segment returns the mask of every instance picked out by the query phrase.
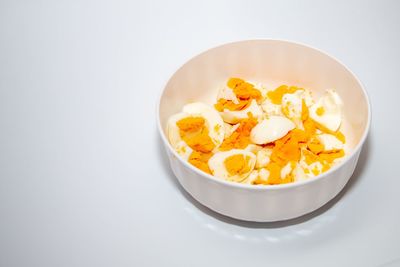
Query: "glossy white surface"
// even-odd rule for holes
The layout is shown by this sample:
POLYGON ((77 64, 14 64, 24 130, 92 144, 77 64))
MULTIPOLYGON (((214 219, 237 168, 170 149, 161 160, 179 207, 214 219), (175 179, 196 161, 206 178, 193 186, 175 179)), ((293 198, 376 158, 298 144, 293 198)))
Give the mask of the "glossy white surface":
POLYGON ((399 5, 397 1, 373 1, 292 2, 236 1, 177 3, 139 3, 132 1, 43 1, 37 2, 1 1, 0 9, 0 266, 188 266, 226 265, 233 266, 266 266, 400 266, 400 244, 399 180, 397 172, 400 128, 394 121, 399 111, 398 71, 400 67, 399 5), (245 223, 220 216, 201 206, 184 193, 169 169, 166 156, 157 135, 155 119, 156 98, 167 80, 177 68, 195 54, 219 44, 240 39, 250 39, 259 37, 292 39, 320 48, 337 57, 353 70, 364 83, 371 98, 373 113, 371 135, 360 157, 360 163, 348 186, 334 201, 308 216, 284 223, 245 223))

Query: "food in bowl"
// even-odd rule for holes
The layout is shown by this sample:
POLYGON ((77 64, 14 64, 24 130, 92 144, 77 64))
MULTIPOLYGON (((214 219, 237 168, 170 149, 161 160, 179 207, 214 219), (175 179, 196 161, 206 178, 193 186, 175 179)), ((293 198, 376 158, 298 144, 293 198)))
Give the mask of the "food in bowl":
POLYGON ((262 84, 246 81, 240 78, 230 78, 216 93, 216 101, 213 106, 200 102, 195 102, 184 105, 181 112, 171 116, 167 124, 167 134, 170 144, 181 157, 197 168, 218 178, 238 183, 266 186, 291 183, 313 178, 325 172, 342 160, 347 151, 345 135, 341 131, 343 101, 334 89, 327 90, 317 101, 310 90, 294 86, 282 85, 269 90, 262 84))

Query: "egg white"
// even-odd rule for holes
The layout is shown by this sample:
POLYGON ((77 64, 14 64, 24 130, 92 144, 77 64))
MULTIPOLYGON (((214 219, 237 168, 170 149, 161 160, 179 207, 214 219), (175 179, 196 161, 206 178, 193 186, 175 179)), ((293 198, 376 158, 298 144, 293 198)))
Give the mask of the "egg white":
POLYGON ((324 151, 328 151, 339 150, 344 148, 344 144, 337 138, 333 135, 329 134, 319 134, 321 135, 317 135, 317 137, 319 140, 324 146, 324 151))
POLYGON ((341 124, 342 120, 342 109, 343 103, 339 95, 333 90, 327 90, 323 96, 318 100, 318 102, 311 106, 309 111, 310 111, 309 115, 313 120, 322 125, 328 129, 334 132, 338 130, 341 124), (320 115, 317 114, 317 111, 321 106, 324 110, 324 114, 320 115))
POLYGON ((287 118, 282 116, 272 116, 267 119, 265 119, 258 123, 251 131, 250 135, 250 139, 253 143, 258 144, 266 144, 276 140, 284 136, 291 130, 295 128, 295 124, 287 118))
POLYGON ((261 116, 262 112, 261 108, 257 103, 257 101, 253 99, 248 107, 242 110, 234 111, 233 111, 226 109, 225 110, 219 113, 224 121, 231 124, 235 124, 239 122, 244 119, 248 118, 248 113, 251 112, 253 116, 257 118, 261 116))
POLYGON ((213 175, 219 178, 231 181, 240 182, 247 178, 248 175, 253 171, 256 161, 256 156, 252 153, 248 151, 241 149, 234 149, 222 152, 218 152, 211 157, 208 162, 208 165, 213 175), (225 166, 224 161, 229 157, 235 155, 242 155, 245 157, 250 157, 249 164, 249 171, 243 174, 231 176, 225 166))

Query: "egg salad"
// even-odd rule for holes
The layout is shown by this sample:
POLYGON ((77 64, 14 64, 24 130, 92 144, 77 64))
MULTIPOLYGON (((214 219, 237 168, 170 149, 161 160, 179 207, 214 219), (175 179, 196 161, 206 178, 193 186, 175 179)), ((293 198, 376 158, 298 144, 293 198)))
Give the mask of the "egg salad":
POLYGON ((170 143, 175 150, 183 159, 199 169, 218 178, 234 182, 255 185, 275 185, 295 182, 312 178, 328 170, 345 156, 345 135, 341 132, 342 118, 342 101, 339 95, 332 89, 327 90, 316 102, 310 90, 293 86, 282 85, 272 90, 267 90, 264 86, 237 78, 230 78, 224 86, 218 91, 215 104, 211 106, 200 102, 190 103, 184 106, 181 112, 170 117, 167 124, 167 133, 170 143))

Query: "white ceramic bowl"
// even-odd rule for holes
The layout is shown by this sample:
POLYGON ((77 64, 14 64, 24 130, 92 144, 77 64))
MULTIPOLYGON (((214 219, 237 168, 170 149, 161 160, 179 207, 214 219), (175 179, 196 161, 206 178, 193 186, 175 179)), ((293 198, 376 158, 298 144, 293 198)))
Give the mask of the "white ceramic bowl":
POLYGON ((209 50, 195 57, 182 66, 169 80, 160 97, 157 114, 158 118, 158 127, 167 152, 172 170, 185 190, 202 204, 219 213, 242 220, 265 222, 291 219, 313 211, 322 206, 337 195, 343 188, 351 176, 357 163, 362 146, 368 134, 371 117, 370 105, 367 94, 361 83, 349 69, 332 57, 318 50, 302 44, 279 40, 250 40, 226 44, 209 50), (351 152, 342 162, 323 174, 305 181, 289 184, 270 186, 252 186, 225 181, 204 173, 180 158, 170 145, 165 132, 167 120, 172 115, 180 111, 185 104, 195 101, 203 101, 210 104, 214 103, 218 87, 230 77, 240 77, 248 80, 259 81, 272 88, 281 84, 288 84, 308 88, 316 95, 329 88, 334 88, 344 101, 344 115, 343 130, 347 138, 347 142, 351 148, 351 152))

